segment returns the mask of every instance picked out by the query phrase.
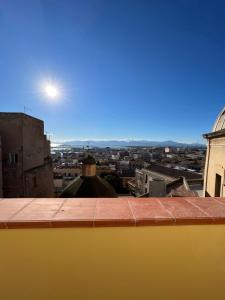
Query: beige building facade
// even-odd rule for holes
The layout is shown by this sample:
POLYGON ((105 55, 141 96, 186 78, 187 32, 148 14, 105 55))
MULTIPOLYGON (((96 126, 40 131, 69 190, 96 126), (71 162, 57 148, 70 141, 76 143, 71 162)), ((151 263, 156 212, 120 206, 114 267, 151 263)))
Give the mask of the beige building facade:
POLYGON ((204 134, 203 137, 207 139, 207 150, 205 167, 204 182, 204 197, 225 197, 225 106, 224 108, 218 117, 211 133, 204 134))
POLYGON ((54 197, 53 179, 53 175, 50 152, 50 143, 47 139, 44 133, 44 122, 38 119, 22 113, 0 113, 0 129, 2 160, 1 158, 2 166, 0 181, 2 176, 2 193, 4 198, 15 197, 54 197))
POLYGON ((2 171, 2 149, 1 140, 1 136, 0 139, 0 198, 4 197, 3 196, 3 186, 2 171))

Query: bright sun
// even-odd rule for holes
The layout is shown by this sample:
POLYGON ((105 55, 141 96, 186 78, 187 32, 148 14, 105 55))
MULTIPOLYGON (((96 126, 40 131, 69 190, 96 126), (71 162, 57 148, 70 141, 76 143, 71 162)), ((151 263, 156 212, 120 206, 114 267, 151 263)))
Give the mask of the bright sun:
POLYGON ((48 84, 44 86, 44 92, 47 97, 51 99, 57 99, 59 96, 59 91, 58 87, 52 84, 48 84))

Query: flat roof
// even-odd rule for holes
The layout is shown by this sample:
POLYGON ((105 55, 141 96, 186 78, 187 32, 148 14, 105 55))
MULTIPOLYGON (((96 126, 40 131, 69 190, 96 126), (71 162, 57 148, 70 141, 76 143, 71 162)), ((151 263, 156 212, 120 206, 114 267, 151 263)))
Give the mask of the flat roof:
POLYGON ((8 117, 13 116, 17 116, 30 118, 41 122, 44 123, 44 121, 38 118, 27 114, 22 112, 0 112, 0 116, 6 116, 4 117, 10 116, 8 117))

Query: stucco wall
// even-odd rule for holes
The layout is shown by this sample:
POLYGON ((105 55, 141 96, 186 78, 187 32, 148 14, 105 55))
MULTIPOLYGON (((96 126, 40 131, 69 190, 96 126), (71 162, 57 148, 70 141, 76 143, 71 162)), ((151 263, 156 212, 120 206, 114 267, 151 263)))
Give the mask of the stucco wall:
POLYGON ((225 296, 225 225, 193 225, 188 226, 160 226, 97 228, 37 229, 30 229, 0 230, 0 263, 1 269, 0 292, 0 299, 9 300, 15 299, 22 300, 117 300, 147 300, 151 299, 158 300, 224 300, 225 296))
POLYGON ((221 197, 225 195, 224 177, 225 167, 225 137, 220 137, 222 138, 216 138, 209 140, 209 144, 208 146, 206 159, 205 176, 205 190, 210 196, 214 196, 215 194, 215 182, 216 174, 220 175, 222 180, 221 183, 221 197))
POLYGON ((3 197, 3 185, 2 170, 2 149, 1 140, 1 136, 0 138, 0 198, 3 197))

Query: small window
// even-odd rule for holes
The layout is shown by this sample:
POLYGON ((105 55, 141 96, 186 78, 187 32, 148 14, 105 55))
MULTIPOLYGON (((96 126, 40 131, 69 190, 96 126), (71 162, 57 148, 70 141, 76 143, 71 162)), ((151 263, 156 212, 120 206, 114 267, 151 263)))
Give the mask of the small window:
POLYGON ((145 175, 145 183, 149 182, 148 181, 148 175, 145 175))
POLYGON ((215 197, 220 197, 221 195, 221 176, 218 174, 216 174, 215 183, 215 197))
POLYGON ((9 153, 9 164, 14 164, 18 163, 18 154, 16 153, 9 153))

